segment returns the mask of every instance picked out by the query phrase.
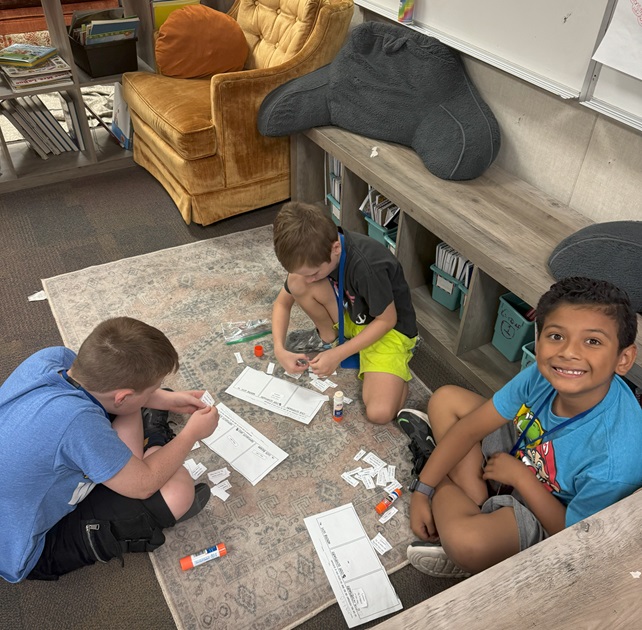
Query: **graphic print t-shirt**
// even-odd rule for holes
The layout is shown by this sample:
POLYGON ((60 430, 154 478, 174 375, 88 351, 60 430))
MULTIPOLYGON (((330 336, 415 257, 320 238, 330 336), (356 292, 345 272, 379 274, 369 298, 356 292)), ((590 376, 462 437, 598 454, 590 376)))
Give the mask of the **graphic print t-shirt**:
POLYGON ((553 414, 552 405, 555 395, 550 385, 533 364, 514 378, 494 395, 493 402, 496 409, 505 419, 513 421, 518 435, 524 430, 534 412, 544 406, 529 429, 521 448, 517 455, 549 490, 567 506, 566 526, 571 525, 618 501, 642 486, 642 459, 633 445, 642 443, 642 410, 626 383, 616 375, 606 396, 589 414, 542 441, 538 439, 545 431, 550 431, 567 419, 553 414))

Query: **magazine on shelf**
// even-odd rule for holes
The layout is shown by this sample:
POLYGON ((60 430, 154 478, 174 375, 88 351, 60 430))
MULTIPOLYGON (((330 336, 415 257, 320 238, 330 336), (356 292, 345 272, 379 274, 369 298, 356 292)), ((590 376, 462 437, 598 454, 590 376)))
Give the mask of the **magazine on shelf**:
POLYGON ((14 79, 20 77, 28 77, 47 74, 66 72, 71 76, 71 67, 59 55, 55 55, 47 60, 43 63, 31 68, 11 66, 3 66, 2 70, 7 77, 14 79))
POLYGON ((40 75, 24 77, 11 78, 7 76, 6 79, 9 85, 15 91, 47 85, 49 88, 53 85, 58 85, 63 86, 72 84, 71 73, 62 73, 44 74, 40 75))
POLYGON ((59 95, 64 116, 70 138, 76 143, 81 151, 85 151, 85 145, 80 128, 80 125, 74 101, 70 95, 66 92, 60 92, 59 95))
POLYGON ((200 4, 200 0, 151 0, 150 3, 151 12, 154 23, 154 29, 158 30, 173 11, 177 10, 190 5, 196 5, 200 4))
POLYGON ((51 153, 55 155, 59 153, 49 142, 46 136, 42 131, 36 119, 31 114, 22 104, 19 99, 13 99, 12 104, 14 109, 14 113, 22 120, 25 126, 29 128, 35 141, 45 153, 51 153))
POLYGON ((67 138, 68 144, 64 139, 65 134, 63 129, 55 118, 42 102, 30 96, 26 96, 21 98, 25 103, 38 118, 42 127, 49 138, 60 151, 61 153, 73 150, 71 141, 67 138))
POLYGON ((49 121, 49 125, 62 143, 66 151, 78 151, 78 147, 72 142, 65 129, 42 101, 38 95, 36 94, 24 98, 29 98, 38 109, 44 114, 45 118, 49 121))
POLYGON ((0 65, 24 67, 33 67, 53 56, 57 53, 57 49, 52 47, 31 45, 32 44, 13 44, 0 50, 0 65))
POLYGON ((50 137, 50 133, 38 114, 32 107, 30 103, 23 97, 18 97, 13 101, 16 107, 28 122, 37 136, 44 146, 48 148, 50 152, 56 155, 61 154, 64 150, 50 137))
POLYGON ((43 159, 48 159, 49 156, 47 151, 43 150, 39 144, 35 139, 29 127, 24 124, 21 117, 19 117, 9 99, 0 102, 0 109, 7 119, 23 137, 34 151, 43 159))

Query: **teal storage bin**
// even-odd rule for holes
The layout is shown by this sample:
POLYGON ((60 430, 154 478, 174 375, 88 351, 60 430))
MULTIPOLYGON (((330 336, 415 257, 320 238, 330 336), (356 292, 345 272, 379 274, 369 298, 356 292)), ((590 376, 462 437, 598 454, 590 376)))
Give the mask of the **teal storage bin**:
POLYGON ((518 360, 522 353, 522 346, 534 340, 535 323, 526 319, 524 316, 531 308, 527 303, 510 292, 500 297, 500 304, 492 340, 492 344, 511 362, 518 360))
POLYGON ((436 301, 441 304, 449 310, 454 311, 458 309, 460 305, 461 293, 460 283, 452 276, 443 271, 434 264, 429 267, 433 271, 432 284, 432 298, 436 301))
POLYGON ((391 237, 389 234, 385 234, 384 237, 384 241, 386 245, 391 252, 392 254, 396 256, 396 239, 391 237))
POLYGON ((536 361, 535 352, 535 340, 526 344, 522 348, 522 353, 521 366, 520 371, 524 370, 536 361))
POLYGON ((387 245, 385 238, 386 235, 396 242, 397 228, 389 229, 385 228, 374 221, 371 217, 366 216, 364 217, 368 225, 368 235, 384 245, 387 245))

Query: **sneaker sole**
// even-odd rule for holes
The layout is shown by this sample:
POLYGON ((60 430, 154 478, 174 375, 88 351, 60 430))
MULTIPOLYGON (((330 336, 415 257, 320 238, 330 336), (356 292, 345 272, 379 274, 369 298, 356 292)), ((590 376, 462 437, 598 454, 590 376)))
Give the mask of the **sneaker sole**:
POLYGON ((438 555, 432 555, 426 551, 432 548, 421 545, 416 545, 410 544, 407 549, 407 557, 412 566, 423 573, 434 577, 463 579, 471 576, 471 574, 462 570, 442 552, 438 555))

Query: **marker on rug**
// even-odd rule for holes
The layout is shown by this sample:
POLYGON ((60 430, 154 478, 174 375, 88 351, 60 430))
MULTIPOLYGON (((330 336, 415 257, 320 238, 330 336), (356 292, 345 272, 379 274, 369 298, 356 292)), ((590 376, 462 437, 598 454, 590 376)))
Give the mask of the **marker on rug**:
POLYGON ((212 560, 227 555, 225 544, 221 543, 194 554, 186 556, 180 559, 180 565, 183 571, 185 571, 212 560))
POLYGON ((397 488, 397 489, 393 491, 376 506, 375 509, 378 514, 383 514, 392 504, 395 500, 401 496, 402 492, 401 488, 397 488))

